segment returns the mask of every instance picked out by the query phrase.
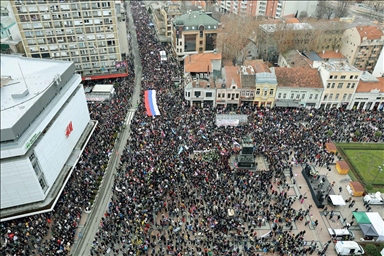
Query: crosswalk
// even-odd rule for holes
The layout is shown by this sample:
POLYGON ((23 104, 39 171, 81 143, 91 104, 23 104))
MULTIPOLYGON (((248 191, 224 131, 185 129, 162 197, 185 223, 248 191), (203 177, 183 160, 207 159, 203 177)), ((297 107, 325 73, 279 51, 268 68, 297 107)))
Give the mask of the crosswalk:
POLYGON ((134 116, 136 109, 132 108, 130 109, 129 109, 127 114, 126 123, 124 124, 129 125, 134 116))

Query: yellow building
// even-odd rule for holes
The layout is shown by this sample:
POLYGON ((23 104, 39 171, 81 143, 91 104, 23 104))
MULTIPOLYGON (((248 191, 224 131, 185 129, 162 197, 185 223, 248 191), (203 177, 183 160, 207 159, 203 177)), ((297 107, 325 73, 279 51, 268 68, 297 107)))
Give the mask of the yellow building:
POLYGON ((324 88, 323 95, 320 104, 320 108, 336 108, 340 107, 348 109, 352 108, 350 103, 355 92, 361 76, 363 71, 361 71, 347 62, 343 60, 341 61, 314 62, 314 67, 318 67, 319 69, 324 88))

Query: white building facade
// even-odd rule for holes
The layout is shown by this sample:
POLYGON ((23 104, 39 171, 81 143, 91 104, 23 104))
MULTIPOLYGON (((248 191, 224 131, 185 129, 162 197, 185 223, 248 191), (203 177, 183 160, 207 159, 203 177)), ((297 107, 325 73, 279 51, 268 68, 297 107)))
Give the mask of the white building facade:
POLYGON ((68 171, 67 161, 87 126, 90 119, 80 75, 76 74, 74 64, 70 62, 34 59, 9 56, 2 56, 1 66, 3 75, 7 74, 8 81, 2 79, 1 98, 3 103, 1 109, 1 193, 1 210, 17 207, 43 201, 45 200, 49 192, 58 185, 54 183, 60 175, 66 175, 65 171, 68 171), (20 65, 20 70, 16 67, 20 65))

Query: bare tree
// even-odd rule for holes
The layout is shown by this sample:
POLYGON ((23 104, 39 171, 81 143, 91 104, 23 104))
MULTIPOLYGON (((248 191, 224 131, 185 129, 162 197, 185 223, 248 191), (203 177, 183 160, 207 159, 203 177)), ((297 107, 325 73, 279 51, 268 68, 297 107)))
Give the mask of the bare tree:
POLYGON ((332 1, 326 0, 322 1, 319 1, 318 5, 317 5, 315 13, 315 17, 318 19, 320 19, 324 18, 329 19, 334 15, 335 11, 335 9, 331 2, 332 1))
POLYGON ((337 1, 335 11, 335 16, 339 18, 344 17, 345 17, 349 14, 348 13, 351 3, 350 1, 337 1))
POLYGON ((313 37, 312 44, 310 48, 314 51, 331 50, 339 50, 341 46, 342 42, 343 34, 346 28, 346 22, 336 21, 318 21, 316 22, 311 22, 313 29, 313 37))
POLYGON ((299 15, 299 18, 304 18, 308 17, 308 15, 307 11, 301 11, 299 15))
POLYGON ((369 7, 373 9, 374 11, 379 12, 383 12, 384 10, 384 1, 365 1, 364 4, 369 7))
POLYGON ((217 46, 219 51, 223 54, 223 58, 235 59, 236 57, 245 46, 250 38, 256 33, 259 27, 259 21, 254 17, 244 16, 240 16, 232 14, 222 15, 221 21, 222 25, 217 37, 217 46))

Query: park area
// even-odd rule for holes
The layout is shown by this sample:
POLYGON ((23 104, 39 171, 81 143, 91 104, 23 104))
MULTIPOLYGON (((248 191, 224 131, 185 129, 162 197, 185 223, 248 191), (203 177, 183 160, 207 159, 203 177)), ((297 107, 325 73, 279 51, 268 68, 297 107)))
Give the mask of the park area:
POLYGON ((355 180, 359 180, 364 186, 368 192, 374 192, 379 191, 384 192, 384 144, 362 143, 341 143, 337 145, 338 151, 346 162, 347 162, 352 172, 350 176, 355 180))

